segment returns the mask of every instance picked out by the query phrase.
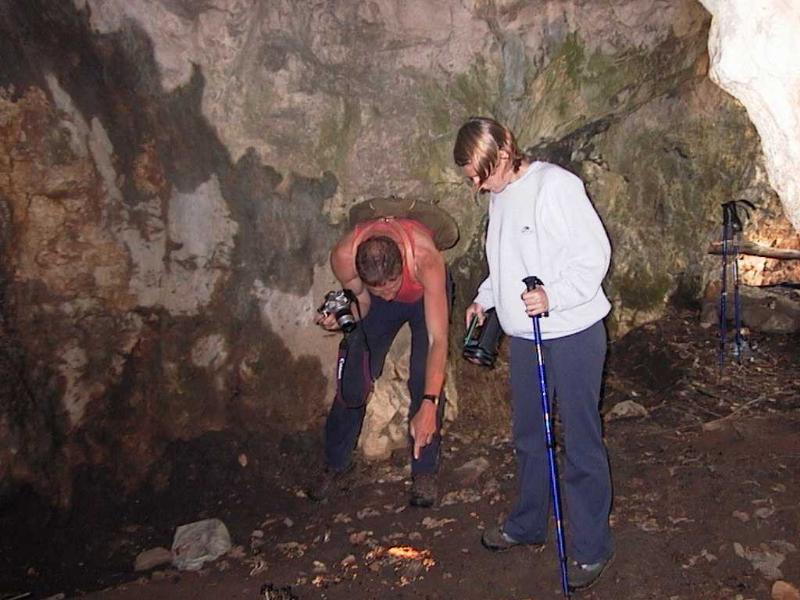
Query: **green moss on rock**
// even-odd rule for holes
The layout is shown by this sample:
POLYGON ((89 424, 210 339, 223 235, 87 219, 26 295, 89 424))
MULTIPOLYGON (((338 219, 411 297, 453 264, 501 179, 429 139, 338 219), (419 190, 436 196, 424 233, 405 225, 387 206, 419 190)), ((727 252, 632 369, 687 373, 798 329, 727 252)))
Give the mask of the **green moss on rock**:
POLYGON ((649 269, 642 269, 629 271, 614 278, 614 289, 625 307, 634 310, 647 310, 663 305, 671 291, 672 285, 672 280, 668 274, 663 272, 652 273, 649 269))
POLYGON ((323 119, 319 131, 319 135, 315 151, 319 165, 322 169, 332 171, 340 170, 354 143, 361 125, 360 105, 357 99, 350 98, 342 100, 339 107, 330 111, 329 116, 323 119))

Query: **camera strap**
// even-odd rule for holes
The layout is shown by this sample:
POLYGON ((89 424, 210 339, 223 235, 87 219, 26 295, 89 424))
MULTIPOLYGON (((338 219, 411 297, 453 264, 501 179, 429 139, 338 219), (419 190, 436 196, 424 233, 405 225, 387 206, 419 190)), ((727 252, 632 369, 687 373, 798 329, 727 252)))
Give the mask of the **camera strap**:
POLYGON ((347 289, 358 314, 358 322, 356 328, 348 334, 345 334, 339 345, 336 369, 336 376, 337 380, 335 401, 340 402, 349 408, 359 408, 365 405, 374 387, 374 382, 371 372, 371 353, 367 336, 363 326, 362 316, 358 299, 347 289), (356 395, 358 403, 352 403, 353 397, 349 403, 345 398, 344 391, 345 378, 351 384, 360 384, 361 390, 356 395), (352 365, 352 360, 360 357, 360 365, 352 365), (352 351, 356 356, 350 356, 352 351), (355 367, 358 371, 354 372, 355 367))

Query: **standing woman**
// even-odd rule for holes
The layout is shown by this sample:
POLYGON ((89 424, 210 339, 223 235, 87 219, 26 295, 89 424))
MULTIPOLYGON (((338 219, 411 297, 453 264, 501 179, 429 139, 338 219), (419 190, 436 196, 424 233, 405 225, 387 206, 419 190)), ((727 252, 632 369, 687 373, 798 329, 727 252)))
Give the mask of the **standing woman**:
POLYGON ((454 147, 454 161, 477 190, 490 193, 486 251, 489 273, 466 312, 467 324, 476 314, 481 324, 486 310, 495 308, 502 328, 510 338, 510 364, 514 438, 518 467, 518 500, 502 526, 486 530, 481 541, 489 550, 505 550, 518 545, 542 545, 545 541, 550 510, 549 472, 531 317, 540 315, 544 357, 549 381, 549 396, 555 399, 564 429, 566 458, 562 472, 570 555, 569 578, 571 589, 585 589, 597 580, 614 555, 609 519, 613 491, 599 408, 601 382, 607 342, 603 320, 611 308, 601 286, 610 262, 610 243, 601 221, 586 194, 581 179, 554 164, 530 160, 519 149, 511 130, 491 118, 473 117, 461 126, 454 147), (522 279, 535 274, 544 284, 528 292, 522 279))

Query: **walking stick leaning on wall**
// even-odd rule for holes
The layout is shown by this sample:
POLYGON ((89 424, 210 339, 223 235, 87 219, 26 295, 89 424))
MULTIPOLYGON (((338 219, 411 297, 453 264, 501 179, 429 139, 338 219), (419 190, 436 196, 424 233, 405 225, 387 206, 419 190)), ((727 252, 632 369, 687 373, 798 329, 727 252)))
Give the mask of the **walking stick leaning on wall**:
POLYGON ((734 292, 734 356, 740 364, 744 342, 741 331, 741 317, 740 282, 738 264, 740 235, 743 229, 738 210, 739 204, 744 210, 746 215, 749 216, 749 211, 755 208, 753 204, 746 200, 741 199, 722 203, 723 220, 722 233, 722 265, 720 299, 719 326, 720 339, 719 346, 719 361, 720 371, 724 368, 725 361, 727 334, 727 306, 728 256, 732 257, 732 264, 734 292))

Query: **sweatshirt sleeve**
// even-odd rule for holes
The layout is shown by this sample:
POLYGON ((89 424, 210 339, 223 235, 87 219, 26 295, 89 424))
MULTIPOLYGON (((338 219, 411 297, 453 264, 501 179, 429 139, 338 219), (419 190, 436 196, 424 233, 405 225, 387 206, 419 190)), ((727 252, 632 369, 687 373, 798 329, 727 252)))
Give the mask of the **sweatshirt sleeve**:
POLYGON ((490 278, 488 276, 479 286, 477 295, 473 301, 475 303, 479 304, 484 310, 488 310, 494 307, 495 305, 494 297, 490 278))
POLYGON ((611 250, 607 234, 599 217, 587 195, 582 181, 567 171, 560 170, 557 177, 551 176, 544 187, 540 218, 548 235, 549 240, 558 247, 557 252, 559 256, 557 277, 544 285, 551 311, 565 311, 591 301, 599 292, 610 263, 611 250))

